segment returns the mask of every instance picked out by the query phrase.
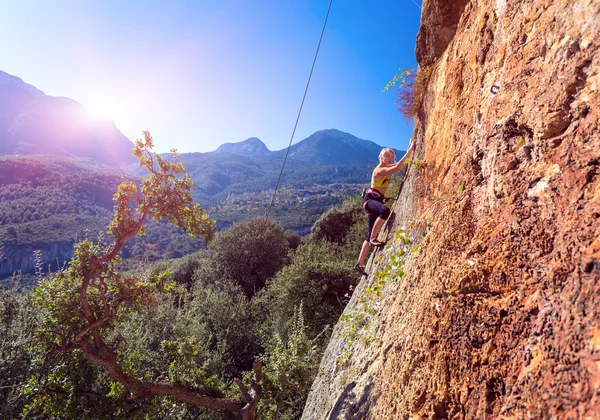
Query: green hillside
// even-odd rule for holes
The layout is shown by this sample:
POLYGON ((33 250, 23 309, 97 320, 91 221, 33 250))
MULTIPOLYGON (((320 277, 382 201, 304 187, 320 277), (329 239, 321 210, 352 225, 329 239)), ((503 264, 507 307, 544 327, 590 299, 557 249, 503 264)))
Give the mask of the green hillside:
MULTIPOLYGON (((101 165, 90 159, 43 155, 15 156, 0 156, 0 244, 4 246, 4 258, 0 259, 0 278, 10 277, 14 272, 32 273, 35 267, 33 251, 41 250, 44 269, 50 264, 56 269, 72 257, 72 245, 76 239, 86 235, 93 238, 105 233, 113 213, 113 196, 124 174, 121 170, 101 165)), ((222 229, 244 220, 265 215, 273 194, 281 162, 276 156, 252 158, 228 154, 184 154, 181 159, 197 185, 194 197, 217 223, 217 228, 222 229)), ((353 183, 365 178, 366 165, 342 166, 312 166, 292 161, 286 169, 271 212, 271 218, 286 227, 305 234, 324 211, 334 205, 340 204, 344 198, 358 193, 364 184, 353 183)), ((200 240, 183 234, 175 227, 165 223, 148 222, 146 235, 133 238, 123 250, 123 257, 150 261, 180 257, 204 248, 200 240)), ((137 179, 139 174, 129 176, 137 179)))
MULTIPOLYGON (((50 263, 55 269, 72 257, 72 245, 76 239, 88 235, 91 239, 107 232, 106 227, 113 216, 113 197, 124 173, 114 168, 101 165, 90 159, 60 157, 60 156, 35 155, 30 156, 0 156, 0 243, 3 247, 3 254, 0 260, 0 278, 9 277, 15 272, 31 273, 34 268, 33 250, 41 250, 44 270, 50 263)), ((129 242, 122 256, 156 260, 165 257, 178 257, 201 249, 203 245, 199 239, 183 235, 176 227, 163 223, 148 222, 147 236, 140 236, 129 242)))
POLYGON ((96 233, 104 229, 112 214, 112 196, 121 180, 122 173, 115 169, 99 165, 90 159, 77 159, 62 157, 41 155, 24 157, 0 156, 0 240, 5 246, 16 243, 33 245, 42 243, 73 240, 75 235, 86 229, 96 233))

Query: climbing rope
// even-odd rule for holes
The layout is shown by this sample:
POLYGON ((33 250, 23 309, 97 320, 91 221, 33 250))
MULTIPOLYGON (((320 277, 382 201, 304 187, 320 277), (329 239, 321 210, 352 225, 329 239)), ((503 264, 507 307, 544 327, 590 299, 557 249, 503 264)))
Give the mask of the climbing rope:
POLYGON ((324 34, 330 12, 333 0, 330 0, 328 9, 315 55, 312 66, 301 103, 293 130, 285 156, 271 201, 268 208, 265 219, 268 220, 281 179, 282 175, 289 153, 296 130, 302 111, 305 100, 311 80, 314 69, 320 48, 324 34))

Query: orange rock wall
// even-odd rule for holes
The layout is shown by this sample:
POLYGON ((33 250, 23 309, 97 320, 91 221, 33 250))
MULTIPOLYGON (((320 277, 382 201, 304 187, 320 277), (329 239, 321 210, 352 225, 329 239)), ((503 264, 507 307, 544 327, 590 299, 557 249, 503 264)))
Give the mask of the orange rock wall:
MULTIPOLYGON (((458 21, 444 26, 444 18, 453 19, 451 10, 441 10, 434 0, 424 0, 421 32, 417 51, 422 63, 430 63, 432 74, 415 124, 416 156, 425 162, 419 170, 411 169, 387 234, 391 244, 372 258, 367 268, 371 274, 385 268, 402 245, 394 240, 396 231, 403 226, 420 248, 406 257, 405 275, 390 282, 377 302, 377 312, 357 338, 347 320, 337 324, 304 412, 304 419, 330 418, 379 419, 429 418, 477 419, 492 418, 537 419, 556 418, 600 418, 600 135, 599 128, 600 4, 598 0, 550 0, 533 1, 473 0, 466 3, 458 21), (435 39, 436 28, 444 28, 443 36, 435 39)), ((373 275, 361 282, 344 314, 351 315, 372 298, 364 289, 375 281, 373 275)))

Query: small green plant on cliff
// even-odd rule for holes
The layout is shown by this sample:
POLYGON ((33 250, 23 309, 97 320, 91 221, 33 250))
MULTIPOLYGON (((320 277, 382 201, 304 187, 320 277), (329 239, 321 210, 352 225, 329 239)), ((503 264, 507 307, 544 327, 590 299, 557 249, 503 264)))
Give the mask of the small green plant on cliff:
POLYGON ((407 164, 410 168, 412 166, 416 172, 418 172, 422 171, 424 166, 424 162, 420 159, 415 157, 416 158, 410 159, 407 163, 407 164))
POLYGON ((410 69, 399 69, 399 71, 386 85, 382 90, 382 93, 390 89, 394 88, 398 96, 396 102, 398 105, 398 111, 402 113, 408 123, 416 116, 422 102, 431 74, 432 68, 429 66, 410 69))
MULTIPOLYGON (((418 251, 419 245, 410 247, 414 240, 403 227, 397 231, 395 236, 396 252, 390 257, 389 262, 375 273, 371 284, 365 287, 365 295, 359 299, 359 306, 348 314, 341 317, 341 321, 346 324, 346 330, 343 335, 347 340, 346 344, 347 346, 337 360, 340 365, 344 364, 350 354, 348 348, 352 347, 356 341, 367 329, 373 316, 375 316, 380 310, 381 302, 380 297, 386 285, 392 283, 396 284, 405 274, 403 269, 406 263, 405 259, 408 254, 418 251)), ((375 258, 375 263, 381 262, 382 258, 381 254, 375 258)), ((366 341, 371 341, 377 337, 366 337, 366 341)))
POLYGON ((75 244, 75 255, 66 269, 62 269, 42 280, 33 295, 34 305, 44 314, 42 327, 38 334, 37 351, 45 355, 40 375, 32 379, 22 392, 31 396, 32 404, 25 407, 25 416, 36 415, 55 417, 67 410, 78 391, 78 379, 72 373, 84 369, 101 371, 108 376, 111 391, 103 394, 118 399, 136 400, 152 398, 158 409, 174 406, 174 402, 226 412, 242 414, 247 419, 253 419, 261 393, 257 383, 261 376, 261 364, 256 364, 252 390, 248 391, 239 380, 238 385, 245 401, 218 396, 205 392, 205 387, 210 388, 210 378, 203 379, 204 368, 196 365, 196 357, 202 346, 192 336, 178 341, 163 341, 162 354, 169 359, 169 371, 157 378, 149 377, 135 368, 140 364, 136 351, 122 353, 120 321, 141 312, 154 304, 175 286, 169 273, 153 277, 140 278, 121 273, 119 253, 128 239, 143 232, 146 219, 165 220, 191 235, 200 235, 207 243, 212 239, 214 223, 199 205, 193 203, 191 192, 194 184, 177 157, 169 161, 152 152, 153 140, 149 132, 144 132, 144 140, 137 140, 133 152, 142 167, 148 171, 139 188, 134 182, 123 180, 115 195, 114 218, 108 227, 115 241, 108 245, 94 243, 87 238, 75 244))

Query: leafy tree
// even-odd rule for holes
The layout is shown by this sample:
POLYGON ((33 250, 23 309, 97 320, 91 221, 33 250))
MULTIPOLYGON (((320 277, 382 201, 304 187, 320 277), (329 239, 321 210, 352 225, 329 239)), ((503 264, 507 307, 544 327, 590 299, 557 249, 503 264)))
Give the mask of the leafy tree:
POLYGON ((288 242, 288 243, 290 250, 294 250, 298 248, 302 243, 302 237, 295 231, 290 229, 286 229, 284 233, 285 237, 288 242))
POLYGON ((281 270, 268 284, 267 289, 253 300, 253 305, 270 308, 264 323, 273 323, 272 330, 281 333, 286 322, 293 317, 294 312, 298 306, 303 305, 305 312, 310 315, 307 324, 309 328, 309 337, 314 338, 328 326, 334 325, 341 314, 350 296, 352 287, 356 282, 356 277, 352 269, 352 264, 345 258, 343 247, 323 241, 315 243, 311 242, 298 248, 294 254, 292 263, 281 270))
POLYGON ((353 202, 352 204, 344 205, 337 207, 332 207, 327 211, 316 221, 311 230, 311 239, 317 241, 324 240, 335 243, 342 244, 353 225, 364 218, 361 204, 355 206, 353 202))
POLYGON ((256 218, 235 225, 225 231, 219 232, 209 249, 210 255, 214 269, 209 275, 230 278, 239 284, 247 295, 251 296, 264 287, 267 279, 273 277, 282 267, 286 261, 289 246, 282 227, 275 222, 264 218, 256 218))
POLYGON ((96 244, 88 239, 78 242, 69 267, 42 281, 34 293, 34 302, 44 313, 44 330, 39 333, 40 344, 46 353, 45 375, 34 380, 29 389, 33 392, 37 389, 32 407, 51 416, 57 413, 62 399, 54 398, 62 393, 71 396, 77 385, 69 371, 69 367, 75 368, 93 363, 92 368, 101 368, 111 378, 111 395, 136 400, 154 397, 165 397, 179 402, 237 414, 249 419, 254 418, 261 391, 258 382, 261 376, 262 365, 256 364, 252 391, 248 391, 242 383, 237 382, 245 401, 209 395, 202 392, 194 381, 201 373, 201 368, 196 365, 196 356, 201 350, 201 344, 193 339, 165 341, 163 349, 171 359, 168 381, 137 376, 132 367, 131 354, 123 355, 119 348, 118 320, 157 302, 157 297, 171 289, 173 284, 168 275, 142 278, 134 278, 118 272, 119 254, 127 239, 144 232, 145 219, 166 220, 189 234, 202 236, 206 242, 211 241, 214 224, 198 204, 194 204, 190 193, 193 183, 176 157, 170 162, 151 152, 153 141, 149 133, 144 131, 144 140, 136 140, 134 153, 140 164, 150 174, 142 180, 139 190, 134 182, 124 180, 115 195, 115 216, 108 228, 115 240, 111 245, 96 244))

